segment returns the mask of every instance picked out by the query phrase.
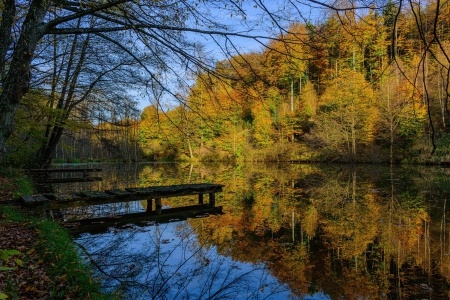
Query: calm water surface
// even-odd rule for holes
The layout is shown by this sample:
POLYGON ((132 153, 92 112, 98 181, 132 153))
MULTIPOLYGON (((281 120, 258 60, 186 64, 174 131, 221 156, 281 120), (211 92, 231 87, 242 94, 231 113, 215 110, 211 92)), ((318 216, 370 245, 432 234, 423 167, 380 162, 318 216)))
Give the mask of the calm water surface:
MULTIPOLYGON (((207 182, 225 184, 224 191, 216 196, 216 205, 223 206, 223 214, 166 223, 143 222, 120 227, 113 227, 96 234, 86 232, 78 234, 75 240, 93 265, 105 289, 120 290, 126 299, 449 299, 450 259, 450 229, 446 215, 450 205, 447 201, 450 195, 450 169, 431 167, 408 168, 371 166, 269 165, 258 164, 246 165, 135 164, 131 165, 103 165, 103 182, 56 185, 55 189, 61 192, 72 190, 100 190, 129 187, 207 182)), ((70 210, 75 219, 77 213, 86 216, 102 216, 116 213, 144 211, 146 207, 145 200, 70 210)), ((198 200, 195 196, 163 199, 164 208, 189 205, 198 200)))

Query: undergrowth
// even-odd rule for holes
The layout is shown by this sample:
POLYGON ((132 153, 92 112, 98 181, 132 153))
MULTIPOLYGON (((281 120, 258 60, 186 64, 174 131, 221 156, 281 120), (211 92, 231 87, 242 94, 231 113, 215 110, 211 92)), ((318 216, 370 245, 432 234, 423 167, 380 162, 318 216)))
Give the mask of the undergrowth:
POLYGON ((78 251, 76 246, 67 230, 51 220, 47 219, 28 218, 13 208, 7 207, 0 207, 0 214, 2 214, 6 221, 19 222, 28 222, 31 227, 35 229, 38 234, 38 242, 33 246, 40 257, 46 264, 49 277, 52 278, 52 287, 50 293, 50 299, 117 299, 117 295, 100 292, 100 283, 92 277, 93 271, 88 265, 84 263, 78 251))

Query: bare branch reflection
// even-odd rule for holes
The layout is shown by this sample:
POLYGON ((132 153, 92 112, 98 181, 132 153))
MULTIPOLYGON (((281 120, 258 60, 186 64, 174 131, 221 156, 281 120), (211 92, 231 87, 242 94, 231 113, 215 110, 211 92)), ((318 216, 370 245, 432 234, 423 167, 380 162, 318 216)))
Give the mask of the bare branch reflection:
POLYGON ((228 257, 218 254, 217 249, 205 241, 200 243, 195 234, 202 228, 193 228, 185 221, 165 224, 153 224, 143 227, 134 226, 120 229, 112 228, 106 233, 101 235, 84 234, 76 240, 95 268, 106 289, 119 288, 125 298, 138 299, 269 299, 276 295, 288 292, 287 288, 272 277, 264 263, 251 264, 234 261, 228 257))

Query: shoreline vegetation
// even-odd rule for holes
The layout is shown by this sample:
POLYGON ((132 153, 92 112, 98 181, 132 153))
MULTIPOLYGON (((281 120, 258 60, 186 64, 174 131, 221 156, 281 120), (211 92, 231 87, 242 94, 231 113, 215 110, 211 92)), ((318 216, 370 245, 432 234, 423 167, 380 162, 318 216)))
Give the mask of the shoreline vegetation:
POLYGON ((16 197, 22 194, 31 194, 33 190, 32 180, 18 170, 7 170, 0 174, 0 299, 115 299, 117 295, 100 292, 100 285, 98 280, 92 277, 93 272, 90 268, 82 259, 76 246, 67 230, 51 219, 31 217, 15 208, 1 204, 12 197, 16 197))
POLYGON ((91 159, 87 158, 67 159, 59 159, 53 160, 52 164, 53 166, 69 164, 71 165, 84 164, 124 163, 174 163, 185 162, 218 163, 232 163, 236 164, 243 163, 279 163, 302 164, 331 164, 335 163, 340 164, 357 164, 402 165, 433 165, 450 166, 450 157, 435 157, 429 156, 430 159, 419 160, 415 159, 390 162, 387 160, 352 160, 339 156, 325 160, 317 159, 296 159, 292 158, 280 159, 275 158, 267 159, 245 160, 226 157, 216 160, 211 159, 208 155, 204 157, 191 159, 189 157, 185 157, 177 159, 168 159, 148 160, 144 159, 136 160, 112 159, 91 159))

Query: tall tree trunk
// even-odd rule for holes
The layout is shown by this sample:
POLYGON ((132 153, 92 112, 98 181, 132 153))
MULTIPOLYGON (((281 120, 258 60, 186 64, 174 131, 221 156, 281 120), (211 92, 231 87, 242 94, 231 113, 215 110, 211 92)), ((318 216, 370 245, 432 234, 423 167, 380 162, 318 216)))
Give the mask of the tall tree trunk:
MULTIPOLYGON (((444 96, 445 92, 444 87, 444 82, 442 79, 442 83, 438 76, 438 85, 439 97, 441 109, 442 125, 445 131, 446 126, 445 111, 445 101, 444 96)), ((442 70, 441 71, 442 73, 442 70)))
MULTIPOLYGON (((30 65, 38 43, 45 33, 46 27, 43 22, 48 6, 48 1, 42 0, 32 0, 26 19, 23 24, 21 35, 16 45, 9 69, 6 75, 2 80, 2 91, 0 95, 0 162, 2 161, 6 152, 6 143, 13 131, 14 117, 23 95, 29 91, 30 73, 30 65)), ((9 35, 3 28, 0 34, 0 41, 9 40, 4 34, 9 35)), ((3 62, 6 57, 2 56, 3 62)), ((9 1, 5 5, 11 4, 9 1)), ((0 53, 2 55, 7 53, 0 53)))
POLYGON ((290 90, 291 88, 290 97, 290 107, 292 113, 294 110, 294 82, 292 78, 291 81, 291 85, 290 90))
POLYGON ((356 110, 354 103, 352 103, 351 122, 351 134, 352 152, 352 160, 355 161, 356 159, 356 123, 355 108, 356 110))
POLYGON ((387 98, 388 112, 389 129, 390 145, 390 163, 392 166, 393 162, 393 156, 394 138, 395 131, 394 126, 394 122, 395 122, 393 114, 392 107, 391 95, 390 86, 388 86, 387 98))
POLYGON ((3 0, 4 8, 2 11, 2 17, 0 25, 0 79, 3 81, 5 74, 6 57, 8 50, 13 42, 12 33, 12 27, 14 23, 14 18, 16 13, 15 4, 15 0, 3 0))
POLYGON ((194 159, 193 152, 190 141, 190 140, 189 136, 187 139, 188 147, 190 158, 191 160, 194 159))
MULTIPOLYGON (((89 36, 84 40, 80 55, 73 71, 74 61, 77 55, 76 50, 78 43, 78 37, 75 35, 72 45, 62 90, 56 108, 66 111, 61 115, 55 116, 53 120, 49 120, 46 131, 45 140, 38 153, 38 159, 41 168, 48 168, 50 165, 57 145, 64 131, 66 123, 70 116, 72 110, 76 103, 74 99, 75 90, 77 83, 86 54, 90 39, 89 36)), ((80 27, 80 21, 78 21, 77 27, 80 27)))

